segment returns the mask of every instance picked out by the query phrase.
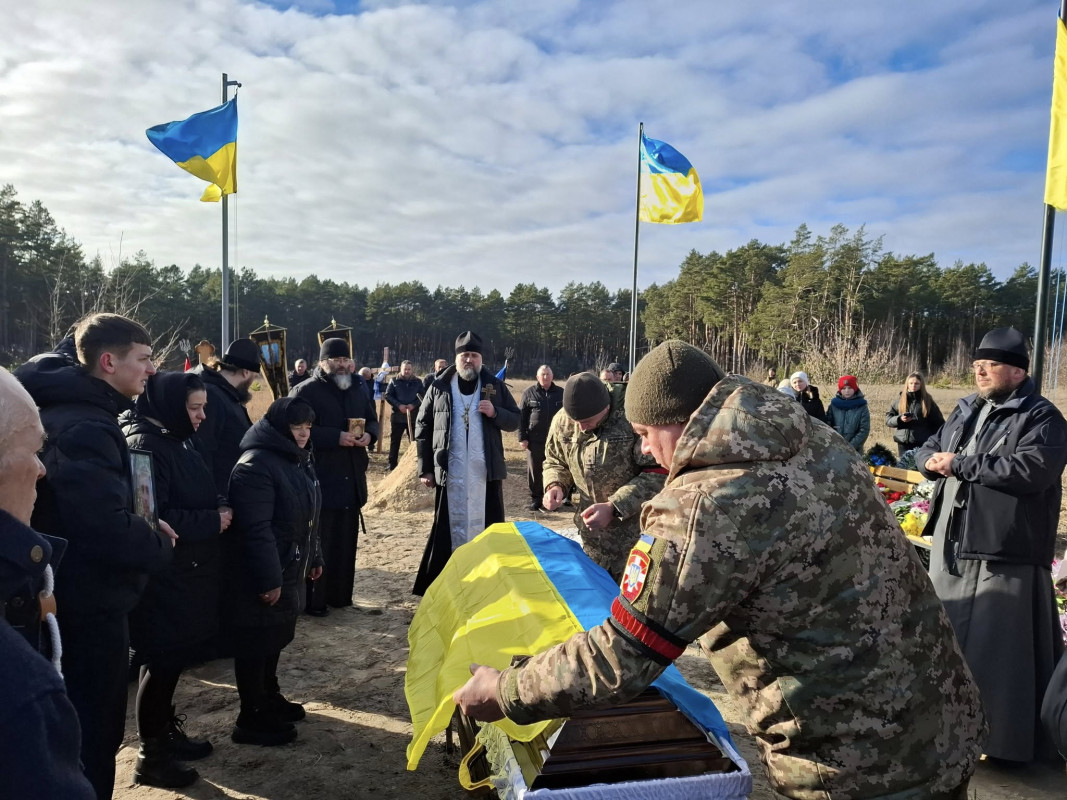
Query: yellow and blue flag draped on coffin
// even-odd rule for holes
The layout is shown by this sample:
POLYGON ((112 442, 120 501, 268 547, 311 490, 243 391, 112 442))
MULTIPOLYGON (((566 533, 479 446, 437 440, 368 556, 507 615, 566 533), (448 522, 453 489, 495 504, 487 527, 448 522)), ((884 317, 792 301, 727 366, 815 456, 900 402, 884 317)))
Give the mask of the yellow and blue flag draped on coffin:
POLYGON ((640 150, 640 188, 639 219, 647 222, 672 224, 701 221, 703 212, 703 195, 698 175, 687 158, 667 143, 646 137, 642 132, 640 150))
POLYGON ((187 119, 158 125, 147 129, 146 134, 153 144, 180 167, 210 184, 200 201, 216 202, 224 195, 236 193, 236 144, 238 117, 235 97, 222 105, 193 115, 187 119))
MULTIPOLYGON (((471 662, 505 669, 515 655, 535 655, 605 621, 620 590, 608 573, 589 559, 578 544, 534 522, 494 524, 469 543, 457 549, 425 595, 408 630, 409 652, 405 682, 405 693, 413 726, 413 737, 407 749, 407 769, 415 770, 429 740, 447 727, 455 708, 451 695, 468 680, 471 662)), ((712 702, 689 686, 672 665, 652 684, 725 749, 735 752, 725 723, 712 702)), ((551 724, 551 720, 522 727, 506 719, 496 723, 512 740, 530 741, 551 724)))
POLYGON ((1060 210, 1067 210, 1067 31, 1063 19, 1057 19, 1057 31, 1055 53, 1050 130, 1044 202, 1060 210))

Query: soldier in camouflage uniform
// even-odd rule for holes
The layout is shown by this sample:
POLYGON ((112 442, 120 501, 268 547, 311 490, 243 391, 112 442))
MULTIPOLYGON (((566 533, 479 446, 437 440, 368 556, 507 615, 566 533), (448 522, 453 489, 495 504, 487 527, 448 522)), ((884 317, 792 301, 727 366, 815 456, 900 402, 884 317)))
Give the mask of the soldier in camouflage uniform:
POLYGON ((593 561, 607 570, 616 581, 620 580, 629 551, 640 535, 640 507, 662 489, 666 472, 652 457, 641 453, 641 441, 625 417, 624 402, 626 385, 619 383, 608 386, 590 372, 570 377, 564 389, 563 402, 564 413, 553 417, 545 447, 543 474, 545 508, 552 511, 560 506, 569 486, 578 488, 580 499, 574 518, 582 538, 583 548, 593 561))
POLYGON ((797 800, 964 798, 986 729, 979 694, 930 582, 856 452, 826 426, 814 425, 801 406, 773 390, 736 376, 725 379, 707 355, 681 342, 665 342, 638 364, 626 401, 627 416, 644 439, 644 449, 670 468, 664 490, 642 510, 642 538, 630 555, 620 592, 607 622, 501 673, 482 665, 454 698, 466 713, 484 721, 506 716, 520 723, 571 715, 577 709, 623 702, 635 696, 696 639, 745 714, 774 790, 797 800))

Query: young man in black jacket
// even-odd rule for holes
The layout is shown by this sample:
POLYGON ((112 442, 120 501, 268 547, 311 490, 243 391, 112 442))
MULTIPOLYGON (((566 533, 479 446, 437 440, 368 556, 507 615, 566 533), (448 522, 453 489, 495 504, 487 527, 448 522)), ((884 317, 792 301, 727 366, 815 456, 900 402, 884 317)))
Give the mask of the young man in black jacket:
POLYGON ((40 409, 47 437, 41 458, 49 473, 42 481, 33 514, 33 528, 67 539, 70 543, 56 576, 55 596, 64 613, 64 678, 82 727, 81 754, 85 772, 100 799, 112 797, 116 753, 123 740, 126 710, 129 643, 127 616, 139 600, 149 571, 170 559, 175 532, 161 519, 156 527, 133 513, 133 492, 129 451, 116 419, 144 389, 148 377, 154 373, 150 335, 140 324, 119 315, 99 313, 83 318, 76 327, 73 339, 65 339, 54 352, 36 356, 14 372, 40 409))

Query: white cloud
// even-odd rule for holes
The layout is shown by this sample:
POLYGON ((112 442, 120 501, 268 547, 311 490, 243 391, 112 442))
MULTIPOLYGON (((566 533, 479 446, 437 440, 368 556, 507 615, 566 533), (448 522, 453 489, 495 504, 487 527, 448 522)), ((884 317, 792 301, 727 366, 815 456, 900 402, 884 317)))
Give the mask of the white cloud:
POLYGON ((690 157, 708 188, 704 223, 680 226, 641 226, 641 285, 672 278, 689 249, 723 251, 755 239, 786 242, 801 222, 821 234, 836 222, 866 227, 896 253, 935 253, 941 262, 984 261, 1002 278, 1023 260, 1036 262, 1054 30, 1052 13, 1034 0, 1006 5, 993 0, 873 7, 852 2, 729 4, 690 0, 673 3, 492 0, 448 3, 363 2, 359 16, 339 14, 328 0, 307 0, 288 10, 234 0, 129 0, 96 4, 91 14, 73 0, 44 0, 7 8, 0 63, 0 184, 12 183, 23 201, 40 200, 89 255, 145 252, 159 264, 218 266, 220 258, 219 206, 197 202, 203 186, 153 149, 143 129, 218 104, 222 71, 240 81, 239 194, 233 206, 237 263, 269 275, 316 275, 368 285, 405 280, 508 291, 520 280, 559 289, 570 280, 600 280, 612 288, 629 287, 632 266, 637 122, 690 157))

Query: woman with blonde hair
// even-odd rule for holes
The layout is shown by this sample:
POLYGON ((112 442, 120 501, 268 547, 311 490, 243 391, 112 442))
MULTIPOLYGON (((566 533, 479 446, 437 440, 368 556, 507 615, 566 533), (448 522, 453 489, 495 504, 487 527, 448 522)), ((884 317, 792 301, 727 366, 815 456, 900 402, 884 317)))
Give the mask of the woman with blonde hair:
POLYGON ((886 415, 886 426, 896 429, 893 438, 897 446, 899 458, 905 452, 919 447, 943 425, 944 418, 936 403, 928 392, 922 373, 914 372, 908 375, 898 401, 891 406, 886 415))

